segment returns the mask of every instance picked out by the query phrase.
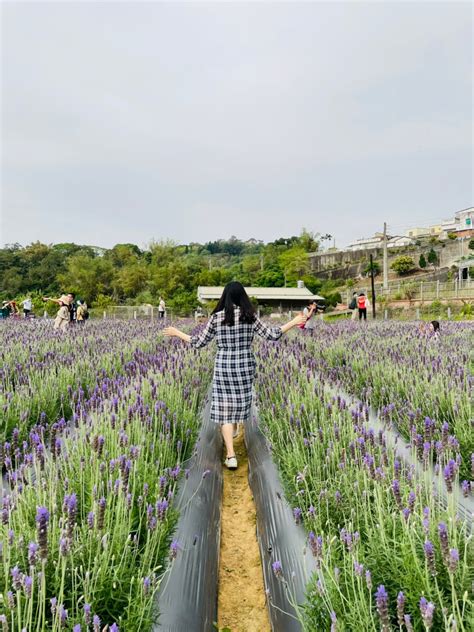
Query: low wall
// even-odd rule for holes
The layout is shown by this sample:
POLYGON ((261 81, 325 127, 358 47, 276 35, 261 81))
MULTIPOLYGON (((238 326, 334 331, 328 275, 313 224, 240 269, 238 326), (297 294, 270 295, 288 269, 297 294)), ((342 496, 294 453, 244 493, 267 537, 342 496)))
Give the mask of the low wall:
MULTIPOLYGON (((309 255, 311 271, 321 278, 347 278, 361 274, 372 254, 375 261, 381 263, 383 256, 383 247, 376 247, 366 250, 329 252, 309 255), (322 276, 323 272, 327 274, 332 276, 322 276)), ((470 252, 468 247, 469 237, 460 239, 451 240, 438 244, 425 244, 421 246, 411 246, 388 250, 388 260, 389 266, 401 254, 411 256, 417 265, 421 254, 427 255, 432 247, 439 258, 439 267, 450 267, 454 261, 460 258, 469 256, 470 252)))

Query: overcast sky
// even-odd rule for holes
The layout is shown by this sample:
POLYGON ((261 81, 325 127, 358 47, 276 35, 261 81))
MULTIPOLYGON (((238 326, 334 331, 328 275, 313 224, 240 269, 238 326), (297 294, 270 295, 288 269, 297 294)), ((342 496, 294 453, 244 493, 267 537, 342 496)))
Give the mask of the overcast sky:
POLYGON ((143 246, 152 239, 170 238, 182 243, 229 237, 271 239, 300 233, 301 228, 335 235, 337 246, 374 233, 387 220, 392 233, 452 216, 455 211, 472 205, 473 22, 471 2, 251 3, 2 2, 2 154, 1 243, 41 241, 48 243, 68 241, 106 246, 128 241, 143 246))

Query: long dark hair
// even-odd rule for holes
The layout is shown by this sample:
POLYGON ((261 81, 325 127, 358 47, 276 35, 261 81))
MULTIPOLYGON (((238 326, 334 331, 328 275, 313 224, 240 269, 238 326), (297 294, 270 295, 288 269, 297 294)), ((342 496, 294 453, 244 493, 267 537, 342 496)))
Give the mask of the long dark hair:
POLYGON ((235 324, 234 315, 234 309, 236 305, 240 308, 240 312, 239 321, 245 323, 253 323, 256 317, 255 310, 242 284, 237 281, 232 281, 226 285, 219 301, 212 314, 222 311, 226 312, 225 313, 223 324, 232 326, 235 324))

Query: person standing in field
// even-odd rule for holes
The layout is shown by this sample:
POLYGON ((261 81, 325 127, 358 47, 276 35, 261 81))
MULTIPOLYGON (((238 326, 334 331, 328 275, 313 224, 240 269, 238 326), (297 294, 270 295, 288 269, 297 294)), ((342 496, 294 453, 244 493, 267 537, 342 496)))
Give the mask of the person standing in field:
POLYGON ((75 323, 77 315, 77 305, 75 301, 75 294, 71 292, 66 295, 62 295, 59 299, 48 297, 43 297, 43 301, 51 301, 60 305, 64 302, 63 298, 67 300, 67 306, 69 311, 69 315, 70 323, 75 323))
POLYGON ((22 301, 23 310, 23 314, 25 319, 29 317, 31 315, 32 309, 32 301, 30 297, 27 297, 26 299, 22 301))
POLYGON ((370 303, 368 297, 362 292, 358 295, 357 303, 359 318, 360 321, 363 317, 366 321, 367 319, 367 309, 370 305, 370 303))
POLYGON ((358 312, 357 298, 357 292, 353 292, 353 294, 350 302, 348 306, 348 309, 352 310, 351 319, 351 320, 355 320, 357 316, 358 312))
POLYGON ((164 300, 160 295, 159 300, 158 310, 159 318, 162 319, 164 318, 166 309, 166 305, 164 300))
POLYGON ((211 409, 211 420, 220 426, 227 453, 224 466, 234 471, 238 466, 233 445, 234 431, 238 424, 247 421, 251 410, 252 390, 256 368, 256 362, 251 346, 255 333, 264 339, 276 341, 289 330, 306 322, 306 317, 301 313, 283 326, 269 327, 258 318, 254 308, 242 284, 234 280, 225 286, 223 293, 206 326, 200 334, 191 336, 182 332, 174 327, 168 327, 163 330, 165 336, 179 338, 197 349, 203 347, 216 337, 218 350, 215 362, 213 377, 211 409))
POLYGON ((314 329, 314 321, 310 322, 310 320, 316 311, 317 309, 317 305, 316 301, 311 301, 308 306, 304 307, 303 314, 306 318, 306 322, 299 326, 302 329, 314 329))
POLYGON ((70 301, 69 296, 63 295, 57 301, 59 305, 59 309, 56 316, 54 323, 54 329, 61 331, 65 331, 69 326, 71 321, 69 305, 70 301))
POLYGON ((77 303, 76 318, 77 323, 80 324, 84 324, 88 317, 89 316, 88 309, 87 305, 85 301, 80 302, 78 299, 77 303))

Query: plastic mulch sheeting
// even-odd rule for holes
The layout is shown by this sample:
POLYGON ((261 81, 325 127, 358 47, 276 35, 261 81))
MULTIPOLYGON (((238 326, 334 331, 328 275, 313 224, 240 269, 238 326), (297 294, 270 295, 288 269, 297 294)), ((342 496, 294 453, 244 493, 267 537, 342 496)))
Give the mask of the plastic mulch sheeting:
POLYGON ((257 519, 257 535, 261 556, 270 620, 273 632, 298 632, 302 630, 300 622, 295 620, 296 612, 290 601, 299 605, 305 602, 305 590, 311 576, 316 570, 316 562, 307 544, 307 535, 303 527, 295 523, 292 510, 286 501, 277 469, 272 459, 266 439, 258 427, 257 412, 254 408, 251 420, 245 426, 245 435, 249 464, 249 481, 256 505, 257 519), (278 578, 273 571, 272 564, 277 561, 281 563, 283 576, 278 578))
POLYGON ((213 624, 217 619, 218 569, 220 541, 220 523, 222 488, 223 484, 221 459, 222 447, 221 435, 216 426, 209 418, 210 401, 204 409, 202 426, 189 467, 189 478, 182 481, 176 497, 176 506, 180 512, 177 528, 174 536, 179 546, 177 556, 172 565, 163 578, 157 596, 156 605, 159 617, 157 624, 153 627, 154 632, 207 632, 214 629, 213 624), (206 470, 210 471, 203 480, 203 475, 206 470))

